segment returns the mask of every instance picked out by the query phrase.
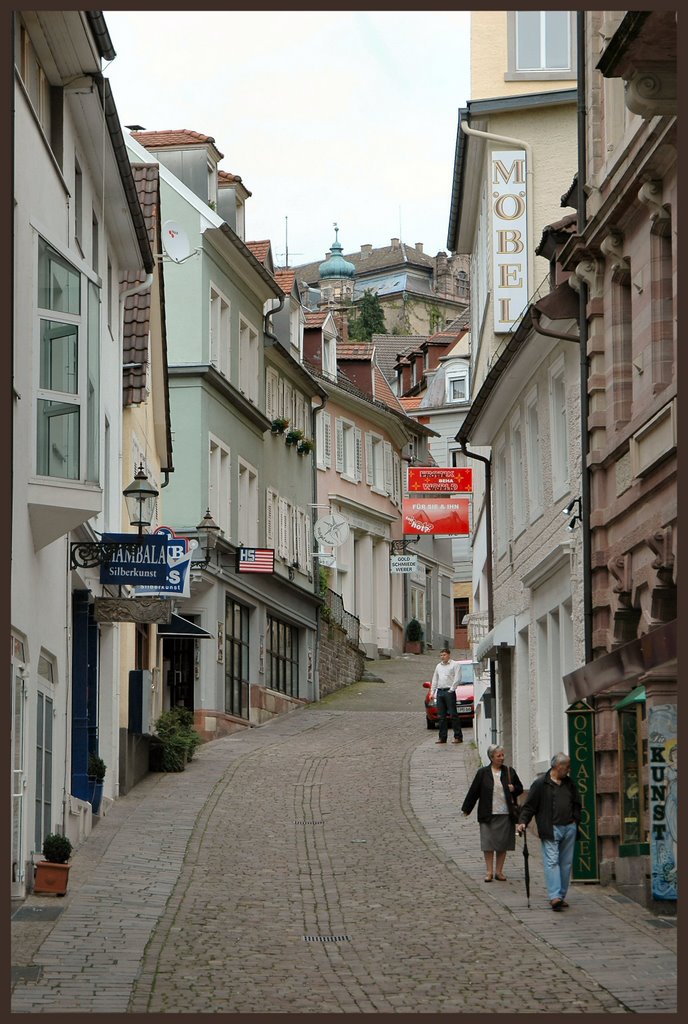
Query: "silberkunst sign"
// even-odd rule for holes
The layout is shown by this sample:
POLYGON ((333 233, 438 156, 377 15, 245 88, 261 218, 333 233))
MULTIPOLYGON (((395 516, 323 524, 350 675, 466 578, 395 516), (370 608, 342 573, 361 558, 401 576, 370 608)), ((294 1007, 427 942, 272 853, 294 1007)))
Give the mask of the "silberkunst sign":
POLYGON ((136 539, 132 534, 103 534, 103 544, 108 546, 108 558, 101 563, 100 582, 104 584, 129 585, 145 584, 149 585, 164 583, 167 577, 168 556, 167 549, 167 537, 145 536, 136 539))

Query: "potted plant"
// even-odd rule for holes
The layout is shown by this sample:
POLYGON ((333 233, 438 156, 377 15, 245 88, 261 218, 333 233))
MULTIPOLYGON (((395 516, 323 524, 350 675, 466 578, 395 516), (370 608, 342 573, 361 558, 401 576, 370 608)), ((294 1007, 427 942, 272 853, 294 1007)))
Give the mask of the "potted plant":
POLYGON ((406 629, 406 639, 404 647, 405 653, 419 654, 423 653, 423 632, 421 624, 417 619, 413 618, 408 623, 406 629))
POLYGON ((297 452, 301 455, 305 455, 309 453, 314 450, 315 444, 313 440, 307 437, 303 437, 298 441, 297 446, 297 452))
POLYGON ((88 773, 89 783, 92 787, 92 795, 91 802, 93 814, 98 814, 102 799, 104 778, 106 773, 106 766, 104 761, 95 752, 91 752, 89 756, 88 765, 88 773))
POLYGON ((274 434, 282 434, 285 430, 289 423, 288 419, 284 417, 276 417, 272 420, 271 427, 271 432, 274 434))
POLYGON ((304 435, 302 430, 298 428, 292 428, 287 431, 285 440, 287 445, 297 445, 304 435))
POLYGON ((73 849, 71 841, 65 836, 57 833, 50 833, 45 838, 43 843, 42 852, 45 859, 35 865, 34 893, 50 893, 60 896, 64 896, 66 892, 70 866, 68 862, 73 849))
POLYGON ((186 708, 173 708, 162 713, 155 724, 155 734, 151 737, 149 767, 151 771, 178 772, 185 770, 185 765, 192 760, 195 750, 203 740, 193 727, 193 713, 186 708))

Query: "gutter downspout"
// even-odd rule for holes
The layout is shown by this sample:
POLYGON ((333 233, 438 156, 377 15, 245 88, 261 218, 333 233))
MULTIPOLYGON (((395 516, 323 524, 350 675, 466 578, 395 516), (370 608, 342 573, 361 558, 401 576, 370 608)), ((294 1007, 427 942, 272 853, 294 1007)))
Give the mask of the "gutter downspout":
MULTIPOLYGON (((471 128, 461 120, 460 129, 467 135, 502 143, 517 148, 523 148, 526 152, 526 179, 527 223, 528 240, 533 239, 533 204, 534 200, 533 187, 533 161, 531 145, 525 141, 471 128)), ((533 287, 534 278, 533 255, 532 247, 528 242, 527 246, 528 254, 529 292, 533 287)))
MULTIPOLYGON (((584 640, 584 659, 586 664, 592 661, 592 591, 591 566, 590 493, 590 474, 587 464, 589 445, 588 422, 588 383, 589 367, 587 349, 588 334, 587 311, 588 288, 584 281, 580 280, 579 295, 580 379, 581 429, 581 508, 584 640)), ((578 151, 577 188, 577 235, 582 236, 586 223, 586 197, 585 188, 587 161, 586 142, 586 87, 585 64, 585 11, 577 11, 577 80, 578 98, 577 119, 578 151)))
MULTIPOLYGON (((494 628, 493 594, 493 560, 492 527, 491 476, 491 459, 474 452, 468 452, 465 439, 457 438, 464 456, 482 462, 485 467, 485 502, 487 587, 488 632, 494 628)), ((492 692, 492 713, 491 718, 492 740, 493 744, 497 742, 496 707, 496 675, 494 658, 489 658, 490 685, 492 692)))
MULTIPOLYGON (((313 700, 318 702, 320 698, 319 677, 319 656, 322 619, 321 615, 322 601, 316 610, 315 647, 313 657, 313 700)), ((313 529, 317 507, 317 446, 313 453, 312 464, 312 486, 313 514, 311 524, 311 535, 309 539, 311 547, 310 558, 313 565, 313 553, 315 549, 315 539, 313 533, 313 529)), ((316 416, 322 412, 330 396, 325 396, 318 407, 311 407, 311 426, 313 440, 317 435, 316 416)), ((314 594, 320 598, 320 564, 318 560, 317 571, 313 568, 314 594)))
POLYGON ((580 336, 556 332, 549 329, 542 328, 540 324, 541 312, 534 304, 530 309, 530 313, 536 333, 557 340, 568 341, 576 343, 580 342, 580 336))

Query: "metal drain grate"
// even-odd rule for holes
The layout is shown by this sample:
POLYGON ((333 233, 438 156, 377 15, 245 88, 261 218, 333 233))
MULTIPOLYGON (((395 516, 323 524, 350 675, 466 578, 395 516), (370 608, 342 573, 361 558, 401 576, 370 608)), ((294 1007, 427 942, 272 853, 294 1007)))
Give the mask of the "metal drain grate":
POLYGON ((40 979, 42 971, 42 967, 38 965, 36 966, 11 967, 11 983, 14 984, 19 981, 34 982, 40 979))
POLYGON ((308 825, 324 824, 324 820, 309 820, 295 819, 293 823, 295 824, 308 825))
POLYGON ((305 935, 303 937, 305 942, 343 942, 350 941, 350 937, 345 935, 305 935))
POLYGON ((12 916, 12 920, 20 921, 33 920, 40 920, 49 921, 56 920, 63 911, 64 907, 46 906, 24 906, 18 909, 12 916))

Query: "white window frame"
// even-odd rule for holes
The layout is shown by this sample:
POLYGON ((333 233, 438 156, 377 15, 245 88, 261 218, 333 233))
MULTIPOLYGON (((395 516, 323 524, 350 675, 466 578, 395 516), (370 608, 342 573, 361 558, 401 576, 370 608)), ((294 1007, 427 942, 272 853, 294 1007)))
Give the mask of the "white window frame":
POLYGON ((524 440, 520 410, 511 418, 509 435, 510 441, 510 451, 512 495, 513 534, 515 538, 521 534, 525 528, 527 520, 526 497, 524 483, 525 465, 524 440))
POLYGON ((373 432, 366 432, 365 436, 366 456, 366 482, 374 493, 384 495, 388 494, 385 484, 385 442, 383 437, 373 432))
POLYGON ((353 483, 358 483, 361 479, 362 448, 361 431, 354 422, 339 416, 336 420, 336 471, 340 473, 343 479, 353 483))
POLYGON ((526 395, 525 402, 526 451, 529 520, 531 524, 543 514, 543 507, 542 458, 540 440, 540 421, 538 399, 538 390, 536 386, 526 395))
POLYGON ((230 374, 231 344, 231 303, 225 294, 211 280, 209 295, 209 340, 210 362, 213 367, 229 380, 230 374))
POLYGON ((552 500, 555 502, 569 491, 569 455, 568 451, 569 435, 566 370, 565 358, 563 354, 549 368, 549 389, 550 421, 552 500))
POLYGON ((337 374, 337 363, 336 334, 323 328, 322 337, 322 369, 324 374, 334 380, 336 380, 337 374))
POLYGON ((323 411, 317 414, 316 419, 316 464, 318 469, 325 470, 331 468, 332 464, 332 431, 331 422, 332 418, 330 413, 323 411))
POLYGON ((209 467, 208 490, 208 506, 217 524, 229 539, 231 532, 231 453, 229 447, 213 434, 209 434, 209 467))
POLYGON ((257 469, 239 456, 238 463, 238 477, 237 498, 238 502, 237 519, 237 541, 245 547, 258 547, 258 474, 257 469))
POLYGON ((507 11, 508 69, 504 76, 505 81, 516 81, 532 79, 547 80, 576 80, 576 11, 565 12, 550 10, 537 12, 527 12, 507 11), (540 13, 540 66, 533 68, 518 67, 518 15, 540 13), (569 59, 567 68, 553 68, 547 66, 546 41, 546 24, 548 16, 568 13, 567 36, 569 59))
POLYGON ((239 389, 252 404, 257 404, 259 379, 259 364, 258 343, 260 335, 258 328, 242 315, 240 315, 239 322, 239 389))
POLYGON ((467 368, 460 370, 453 370, 448 372, 446 378, 446 402, 453 404, 466 404, 469 400, 469 373, 467 368), (464 381, 464 397, 460 398, 453 395, 453 384, 459 381, 464 381))
POLYGON ((509 536, 508 496, 507 475, 507 455, 506 442, 503 437, 495 447, 495 453, 494 466, 496 507, 495 512, 495 546, 498 556, 502 557, 507 551, 509 536))
POLYGON ((266 366, 265 373, 265 410, 267 418, 272 421, 281 415, 279 404, 279 391, 280 378, 279 374, 275 368, 270 366, 266 366))

